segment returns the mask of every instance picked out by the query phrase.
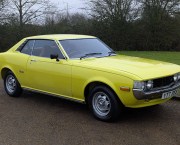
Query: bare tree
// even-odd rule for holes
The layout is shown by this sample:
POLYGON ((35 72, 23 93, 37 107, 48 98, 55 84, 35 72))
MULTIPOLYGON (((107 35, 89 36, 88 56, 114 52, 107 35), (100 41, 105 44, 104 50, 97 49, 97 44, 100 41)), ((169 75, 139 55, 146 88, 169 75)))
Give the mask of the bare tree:
POLYGON ((6 14, 5 9, 7 6, 7 0, 0 0, 0 23, 4 22, 4 19, 6 19, 6 14))
POLYGON ((10 0, 11 8, 10 6, 12 13, 13 13, 18 17, 19 21, 19 26, 22 27, 23 27, 24 24, 26 24, 34 22, 40 18, 38 17, 40 17, 45 14, 45 10, 49 7, 51 6, 50 1, 48 0, 10 0))
POLYGON ((151 7, 155 7, 160 9, 164 12, 165 11, 172 15, 177 12, 179 12, 180 8, 179 5, 180 7, 180 0, 136 0, 141 3, 145 6, 150 8, 151 7))
POLYGON ((0 0, 0 13, 4 7, 4 3, 5 1, 4 0, 0 0))
POLYGON ((90 5, 92 13, 92 16, 102 20, 103 19, 113 19, 125 21, 130 20, 134 10, 135 4, 135 2, 133 5, 134 0, 90 0, 90 5))
POLYGON ((112 47, 117 50, 119 46, 121 48, 126 48, 131 38, 130 39, 131 28, 132 26, 130 25, 131 21, 135 19, 135 15, 137 8, 136 9, 136 4, 134 0, 90 0, 90 3, 89 3, 91 11, 91 15, 94 19, 93 23, 96 35, 97 35, 101 38, 105 38, 107 43, 111 45, 111 47, 112 47), (103 33, 102 33, 105 29, 107 31, 103 33))
POLYGON ((180 12, 180 0, 136 0, 142 5, 143 11, 148 13, 148 12, 158 15, 165 15, 174 16, 175 14, 180 12))

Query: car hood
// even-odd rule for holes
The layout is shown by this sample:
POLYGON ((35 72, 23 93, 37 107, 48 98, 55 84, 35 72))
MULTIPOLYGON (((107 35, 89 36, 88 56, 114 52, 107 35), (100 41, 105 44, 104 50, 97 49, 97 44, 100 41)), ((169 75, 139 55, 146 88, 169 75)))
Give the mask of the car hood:
POLYGON ((99 58, 93 58, 85 59, 81 60, 79 65, 83 67, 87 67, 100 70, 122 75, 126 75, 130 74, 140 78, 139 79, 147 80, 150 79, 158 78, 172 75, 178 72, 180 72, 180 66, 178 65, 173 64, 165 62, 147 59, 143 58, 126 56, 122 55, 118 55, 114 56, 99 58))

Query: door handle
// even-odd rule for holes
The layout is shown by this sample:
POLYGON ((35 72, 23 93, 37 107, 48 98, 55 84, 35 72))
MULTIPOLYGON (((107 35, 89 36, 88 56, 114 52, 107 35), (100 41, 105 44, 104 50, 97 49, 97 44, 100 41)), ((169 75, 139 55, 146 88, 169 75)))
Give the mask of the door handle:
POLYGON ((31 62, 37 62, 37 60, 33 59, 31 59, 31 62))

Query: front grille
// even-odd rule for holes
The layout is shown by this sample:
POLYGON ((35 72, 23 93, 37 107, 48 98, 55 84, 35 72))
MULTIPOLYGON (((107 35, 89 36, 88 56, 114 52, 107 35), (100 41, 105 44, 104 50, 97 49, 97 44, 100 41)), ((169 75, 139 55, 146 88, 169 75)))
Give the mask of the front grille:
POLYGON ((166 77, 153 80, 153 86, 154 84, 153 88, 159 88, 168 86, 172 84, 173 82, 174 84, 174 81, 173 76, 168 76, 170 77, 166 77))

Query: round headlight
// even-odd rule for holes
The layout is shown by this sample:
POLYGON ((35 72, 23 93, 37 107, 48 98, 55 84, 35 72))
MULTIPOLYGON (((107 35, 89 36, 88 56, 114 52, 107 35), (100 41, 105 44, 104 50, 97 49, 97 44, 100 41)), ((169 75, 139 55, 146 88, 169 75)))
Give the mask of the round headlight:
POLYGON ((146 85, 147 89, 149 90, 153 88, 153 80, 152 82, 151 80, 147 82, 146 85))
POLYGON ((145 82, 135 81, 134 84, 134 89, 138 89, 143 90, 145 89, 145 82))
POLYGON ((173 78, 175 82, 177 82, 179 77, 178 73, 177 75, 176 73, 173 78))

